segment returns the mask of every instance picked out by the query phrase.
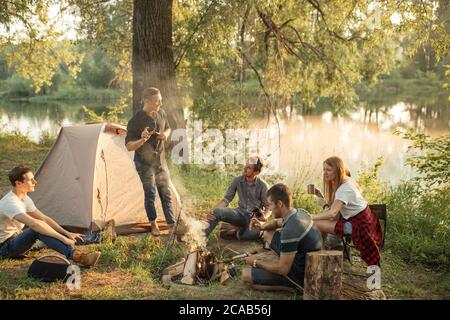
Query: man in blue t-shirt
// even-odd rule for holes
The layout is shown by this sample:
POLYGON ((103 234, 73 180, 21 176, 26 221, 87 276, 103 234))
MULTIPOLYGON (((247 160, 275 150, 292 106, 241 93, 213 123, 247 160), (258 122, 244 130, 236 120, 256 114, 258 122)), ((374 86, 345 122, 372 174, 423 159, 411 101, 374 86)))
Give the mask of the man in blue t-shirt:
POLYGON ((322 237, 319 231, 314 225, 310 216, 305 210, 293 208, 293 203, 292 194, 287 186, 283 184, 277 184, 272 187, 267 192, 269 207, 275 218, 272 220, 263 224, 256 220, 252 220, 251 227, 265 231, 262 238, 269 243, 272 250, 276 252, 279 257, 277 261, 272 262, 260 261, 255 256, 250 256, 245 259, 246 263, 252 266, 252 268, 245 268, 242 273, 242 278, 245 283, 256 289, 263 290, 284 290, 303 286, 306 253, 321 250, 322 246, 322 237))

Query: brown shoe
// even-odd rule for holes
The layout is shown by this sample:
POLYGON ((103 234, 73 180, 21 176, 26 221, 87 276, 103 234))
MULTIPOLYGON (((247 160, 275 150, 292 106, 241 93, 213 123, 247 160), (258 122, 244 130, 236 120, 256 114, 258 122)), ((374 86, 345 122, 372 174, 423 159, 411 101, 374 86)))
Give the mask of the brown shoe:
POLYGON ((75 250, 73 254, 73 256, 72 260, 77 263, 81 264, 83 266, 92 267, 90 266, 95 266, 99 259, 101 254, 101 252, 83 253, 77 250, 75 250))
POLYGON ((151 234, 156 237, 159 236, 160 236, 160 231, 157 223, 155 222, 153 223, 151 223, 151 234))

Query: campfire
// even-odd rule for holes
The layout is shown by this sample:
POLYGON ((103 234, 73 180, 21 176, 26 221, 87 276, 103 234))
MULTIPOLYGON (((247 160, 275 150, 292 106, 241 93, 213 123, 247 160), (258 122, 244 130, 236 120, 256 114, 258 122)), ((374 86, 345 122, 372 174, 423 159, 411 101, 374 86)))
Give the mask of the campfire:
MULTIPOLYGON (((206 228, 203 222, 188 216, 185 219, 187 230, 183 234, 182 241, 188 244, 189 250, 187 256, 176 263, 163 270, 163 275, 162 279, 163 283, 168 285, 175 283, 186 285, 203 285, 215 281, 219 281, 223 284, 229 279, 235 276, 236 272, 234 268, 233 262, 249 255, 246 253, 240 253, 230 249, 237 255, 227 259, 222 260, 218 259, 214 254, 206 249, 207 240, 203 230, 206 228)), ((254 255, 256 252, 252 252, 254 255)))
POLYGON ((175 264, 166 268, 163 272, 163 282, 167 284, 171 282, 188 285, 202 285, 210 282, 219 280, 223 283, 230 277, 228 267, 224 264, 218 262, 214 254, 204 249, 196 249, 188 254, 187 257, 175 264))

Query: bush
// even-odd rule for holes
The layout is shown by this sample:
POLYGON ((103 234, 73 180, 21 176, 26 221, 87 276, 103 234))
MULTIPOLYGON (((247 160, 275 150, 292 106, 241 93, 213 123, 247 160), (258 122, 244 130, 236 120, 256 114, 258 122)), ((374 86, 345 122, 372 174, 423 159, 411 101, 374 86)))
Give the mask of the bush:
POLYGON ((416 154, 406 162, 418 169, 423 175, 400 184, 394 187, 390 187, 379 178, 379 170, 382 164, 381 158, 372 167, 360 172, 358 182, 364 197, 370 203, 386 203, 388 212, 388 220, 386 242, 386 248, 409 263, 419 263, 440 268, 448 268, 450 264, 450 197, 450 185, 447 178, 448 173, 443 170, 442 163, 448 160, 448 156, 444 153, 435 152, 439 150, 445 150, 445 145, 437 143, 443 137, 431 139, 412 133, 408 136, 412 139, 421 139, 414 142, 412 148, 418 148, 423 151, 420 155, 416 154), (431 187, 425 188, 424 181, 431 187))
POLYGON ((450 191, 449 185, 442 186, 439 188, 420 194, 416 183, 410 181, 391 189, 387 194, 385 200, 388 210, 388 234, 386 238, 386 248, 390 249, 397 255, 408 262, 419 262, 427 265, 446 268, 450 267, 450 203, 448 195, 450 191))
POLYGON ((15 98, 16 97, 30 97, 35 95, 35 89, 33 83, 33 81, 28 79, 24 79, 15 74, 7 80, 4 80, 4 91, 6 91, 6 96, 15 98))

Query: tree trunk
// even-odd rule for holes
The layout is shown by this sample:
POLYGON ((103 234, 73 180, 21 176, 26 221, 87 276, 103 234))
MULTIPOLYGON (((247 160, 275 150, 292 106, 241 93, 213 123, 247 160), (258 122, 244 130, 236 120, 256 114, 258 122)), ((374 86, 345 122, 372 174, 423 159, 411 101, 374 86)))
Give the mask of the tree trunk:
POLYGON ((315 252, 311 252, 306 254, 306 260, 304 284, 304 300, 338 300, 341 298, 342 288, 343 260, 343 256, 341 251, 319 251, 315 252))
POLYGON ((172 0, 166 0, 162 1, 156 0, 134 0, 133 13, 133 51, 132 60, 133 82, 133 112, 134 114, 142 108, 142 94, 144 89, 148 87, 155 87, 161 90, 163 101, 163 108, 167 113, 170 125, 173 129, 184 125, 183 111, 178 98, 176 82, 175 66, 172 47, 172 0))

